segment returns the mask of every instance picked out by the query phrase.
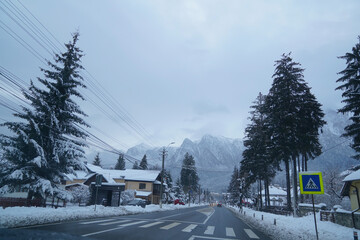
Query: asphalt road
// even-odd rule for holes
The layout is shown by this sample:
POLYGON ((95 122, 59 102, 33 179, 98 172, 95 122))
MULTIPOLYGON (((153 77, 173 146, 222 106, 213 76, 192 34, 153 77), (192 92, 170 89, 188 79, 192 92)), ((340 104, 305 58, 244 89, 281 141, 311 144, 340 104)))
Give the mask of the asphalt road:
POLYGON ((21 231, 51 233, 69 234, 74 236, 94 239, 99 239, 148 240, 201 240, 205 239, 224 240, 236 240, 255 239, 270 240, 270 238, 248 225, 238 218, 229 210, 224 207, 213 207, 205 206, 201 207, 161 212, 160 212, 104 218, 93 219, 69 222, 34 226, 23 229, 21 231))

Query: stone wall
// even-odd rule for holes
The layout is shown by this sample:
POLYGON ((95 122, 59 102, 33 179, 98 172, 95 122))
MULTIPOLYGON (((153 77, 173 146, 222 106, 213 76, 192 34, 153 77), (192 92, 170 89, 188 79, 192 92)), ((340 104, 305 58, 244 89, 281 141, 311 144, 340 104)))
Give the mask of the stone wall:
MULTIPOLYGON (((351 212, 341 212, 337 211, 334 213, 335 219, 335 223, 339 224, 340 225, 352 228, 353 227, 353 223, 352 216, 351 212)), ((355 222, 355 227, 356 229, 360 229, 360 214, 354 214, 355 222)))

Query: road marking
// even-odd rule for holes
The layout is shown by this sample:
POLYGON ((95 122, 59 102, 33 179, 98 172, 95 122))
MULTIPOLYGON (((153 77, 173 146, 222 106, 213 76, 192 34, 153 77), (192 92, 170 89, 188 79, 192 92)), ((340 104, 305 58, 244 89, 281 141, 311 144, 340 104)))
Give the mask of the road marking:
POLYGON ((213 210, 211 214, 209 215, 208 216, 203 223, 203 224, 207 224, 206 223, 214 213, 215 211, 212 207, 212 211, 213 210))
POLYGON ((230 228, 226 227, 226 236, 231 237, 236 237, 235 233, 233 229, 234 228, 230 228))
POLYGON ((209 235, 213 235, 214 234, 215 226, 208 226, 205 232, 203 233, 209 235))
POLYGON ((190 232, 196 227, 198 226, 195 224, 190 224, 190 225, 183 229, 182 231, 185 232, 190 232))
POLYGON ((155 219, 158 220, 159 220, 171 217, 180 215, 185 214, 190 212, 185 212, 187 213, 180 213, 167 216, 155 219))
POLYGON ((150 223, 145 225, 139 226, 142 228, 146 228, 156 225, 163 223, 164 222, 152 222, 154 223, 150 223))
POLYGON ((124 222, 128 222, 131 220, 119 220, 121 221, 110 222, 98 224, 99 225, 104 226, 113 224, 124 223, 124 222))
POLYGON ((85 237, 98 234, 106 232, 112 231, 123 228, 124 227, 116 227, 118 228, 114 228, 101 231, 91 233, 82 235, 84 237, 85 237))
POLYGON ((79 223, 82 224, 88 224, 97 223, 111 221, 115 220, 113 219, 107 219, 105 220, 99 220, 86 222, 79 223))
POLYGON ((162 227, 159 229, 163 229, 168 230, 182 223, 175 222, 173 223, 162 227))
POLYGON ((119 225, 121 227, 125 227, 134 225, 139 224, 146 222, 147 221, 136 221, 138 222, 133 222, 125 224, 119 225))
POLYGON ((208 239, 215 240, 237 240, 233 238, 220 238, 216 237, 202 236, 193 235, 187 240, 193 240, 201 238, 199 239, 205 239, 210 240, 208 239))
POLYGON ((244 230, 249 237, 253 239, 259 239, 259 237, 250 229, 244 229, 244 230))

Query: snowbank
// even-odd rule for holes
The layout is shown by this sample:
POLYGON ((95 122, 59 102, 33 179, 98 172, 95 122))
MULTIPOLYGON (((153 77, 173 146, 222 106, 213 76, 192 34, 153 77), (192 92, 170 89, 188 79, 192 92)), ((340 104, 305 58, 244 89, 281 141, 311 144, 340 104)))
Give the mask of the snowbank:
MULTIPOLYGON (((105 207, 101 205, 96 205, 96 211, 94 211, 94 206, 82 207, 72 206, 64 208, 58 208, 56 209, 52 208, 30 207, 10 207, 4 209, 0 208, 0 228, 5 228, 18 227, 41 224, 58 222, 91 218, 102 217, 115 216, 133 214, 151 212, 172 210, 184 208, 188 208, 188 205, 171 205, 163 204, 163 208, 160 209, 159 205, 147 205, 145 209, 138 206, 105 207)), ((201 206, 192 204, 190 207, 194 207, 201 206)))
MULTIPOLYGON (((283 240, 294 239, 316 239, 315 224, 313 215, 311 215, 299 218, 294 218, 291 216, 285 216, 256 211, 248 208, 243 208, 243 213, 239 213, 239 208, 235 207, 230 207, 237 215, 247 223, 255 226, 275 239, 283 240), (276 219, 276 225, 274 225, 274 219, 276 219)), ((349 228, 330 222, 320 221, 319 212, 316 216, 319 238, 320 239, 332 240, 347 239, 353 239, 353 229, 349 228)))

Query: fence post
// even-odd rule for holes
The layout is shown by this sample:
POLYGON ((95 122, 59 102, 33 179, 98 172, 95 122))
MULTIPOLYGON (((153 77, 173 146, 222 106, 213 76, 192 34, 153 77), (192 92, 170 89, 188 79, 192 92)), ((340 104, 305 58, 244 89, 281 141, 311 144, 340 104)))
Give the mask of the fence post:
POLYGON ((276 219, 274 217, 274 225, 276 225, 276 219))

